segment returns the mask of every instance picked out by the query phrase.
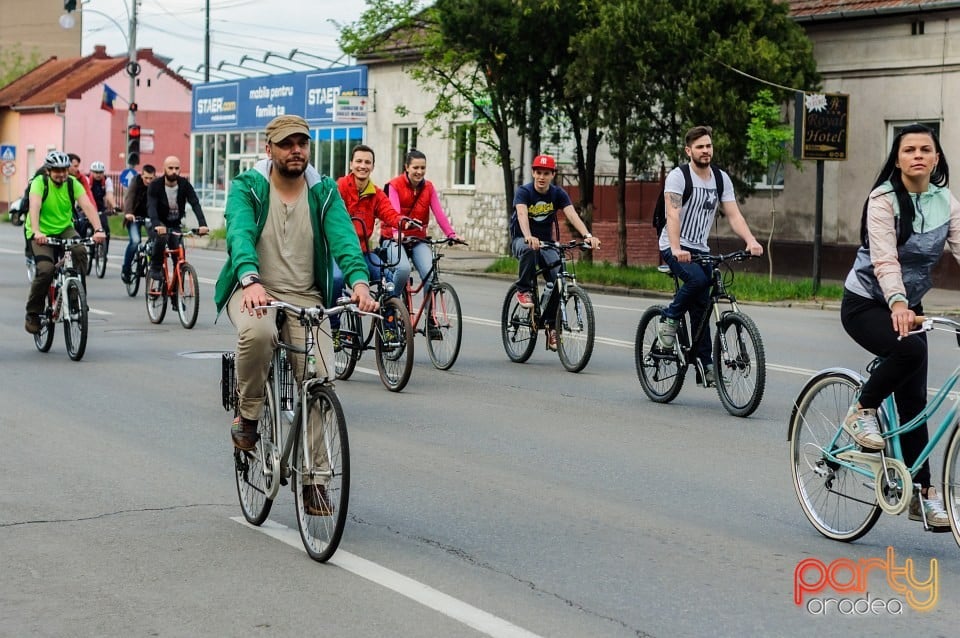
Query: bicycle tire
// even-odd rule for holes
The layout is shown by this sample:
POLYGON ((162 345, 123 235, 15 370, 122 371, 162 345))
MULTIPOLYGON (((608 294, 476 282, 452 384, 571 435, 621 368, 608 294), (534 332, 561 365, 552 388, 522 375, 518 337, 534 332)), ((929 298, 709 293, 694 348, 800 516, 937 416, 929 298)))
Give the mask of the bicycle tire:
MULTIPOLYGON (((95 257, 95 247, 97 244, 85 245, 86 257, 86 263, 84 269, 84 274, 88 276, 92 275, 95 257)), ((94 234, 91 232, 86 235, 89 239, 94 234)))
POLYGON ((335 377, 339 380, 348 380, 353 373, 359 360, 361 353, 364 348, 364 337, 361 317, 353 312, 341 312, 340 319, 340 326, 338 330, 338 340, 335 344, 334 350, 335 358, 335 377))
POLYGON ((739 417, 747 417, 759 407, 765 391, 765 352, 759 330, 753 320, 747 315, 736 312, 724 314, 718 323, 713 346, 713 359, 715 368, 716 388, 721 402, 730 414, 739 417))
POLYGON ((56 322, 53 317, 53 309, 49 293, 44 296, 44 308, 40 315, 40 331, 33 335, 35 345, 38 351, 43 352, 48 352, 52 346, 55 334, 56 322))
POLYGON ((454 288, 449 283, 441 282, 431 287, 428 301, 424 310, 426 317, 425 333, 428 354, 435 368, 446 371, 453 366, 457 359, 461 347, 462 333, 462 315, 460 301, 454 288), (431 335, 431 325, 439 332, 435 335, 431 335))
POLYGON ((186 329, 191 329, 195 326, 198 316, 200 299, 199 294, 199 280, 195 269, 187 262, 180 265, 180 275, 178 279, 177 308, 181 325, 186 329))
MULTIPOLYGON (((656 305, 648 308, 641 317, 636 332, 634 352, 636 371, 644 393, 653 401, 659 403, 668 403, 677 397, 683 385, 688 367, 687 362, 678 355, 676 347, 668 350, 660 348, 657 336, 657 326, 665 306, 656 305)), ((682 329, 678 331, 678 339, 681 332, 685 333, 682 329)))
POLYGON ((239 503, 245 519, 252 525, 259 526, 266 520, 270 512, 280 477, 268 474, 262 461, 271 449, 276 449, 276 443, 273 439, 273 433, 277 430, 274 426, 274 398, 271 385, 267 383, 265 397, 261 417, 258 422, 258 431, 260 438, 255 449, 250 451, 244 451, 234 448, 235 478, 239 503))
POLYGON ((153 324, 160 324, 163 320, 165 316, 167 307, 167 298, 165 290, 165 283, 161 280, 160 288, 159 292, 152 293, 153 283, 153 279, 148 273, 145 278, 145 300, 148 317, 153 324))
MULTIPOLYGON (((332 386, 318 382, 309 387, 305 401, 308 416, 307 423, 319 424, 326 463, 321 462, 319 468, 313 469, 313 460, 306 457, 311 453, 303 444, 297 444, 296 455, 294 489, 298 527, 305 550, 310 557, 319 562, 326 562, 335 552, 340 543, 347 519, 350 482, 350 462, 348 436, 342 406, 332 386), (307 513, 304 506, 304 489, 317 489, 312 482, 319 480, 315 473, 322 476, 325 495, 322 500, 330 506, 324 514, 314 515, 307 513)), ((311 438, 309 430, 300 437, 300 441, 307 441, 311 438)))
POLYGON ((69 277, 64 280, 63 306, 61 316, 64 326, 64 336, 67 353, 71 360, 78 361, 82 359, 87 344, 88 330, 88 315, 85 292, 78 278, 69 277))
POLYGON ((524 363, 530 358, 536 346, 538 331, 535 323, 533 310, 521 307, 516 301, 517 287, 514 283, 508 291, 503 303, 501 318, 501 333, 503 345, 508 358, 514 363, 524 363))
POLYGON ((577 373, 583 370, 590 360, 594 348, 595 338, 595 316, 592 303, 586 291, 576 285, 567 285, 565 297, 558 306, 554 325, 557 330, 558 344, 558 353, 561 363, 567 371, 577 373))
POLYGON ((384 326, 385 319, 375 321, 375 351, 379 375, 384 387, 393 392, 401 392, 410 379, 413 364, 414 350, 414 334, 411 326, 409 313, 403 303, 397 297, 391 297, 382 303, 381 314, 385 317, 393 316, 393 327, 384 326), (388 341, 385 339, 389 330, 394 331, 394 338, 388 341))
POLYGON ((848 542, 859 539, 871 529, 882 513, 876 494, 873 481, 829 459, 825 450, 836 436, 835 449, 856 445, 852 439, 840 426, 850 406, 857 398, 863 381, 855 372, 837 369, 821 372, 809 380, 796 399, 791 415, 788 434, 792 480, 799 503, 807 519, 822 535, 833 540, 848 542))
POLYGON ((135 297, 139 290, 141 279, 145 274, 145 258, 139 247, 138 247, 131 265, 131 271, 129 281, 125 282, 125 286, 128 296, 135 297))
POLYGON ((955 426, 948 442, 944 458, 943 480, 944 498, 945 507, 949 518, 950 526, 955 542, 960 546, 960 427, 955 426))
POLYGON ((109 238, 105 238, 104 242, 97 244, 93 247, 95 263, 95 269, 97 278, 104 278, 106 271, 108 246, 109 238))

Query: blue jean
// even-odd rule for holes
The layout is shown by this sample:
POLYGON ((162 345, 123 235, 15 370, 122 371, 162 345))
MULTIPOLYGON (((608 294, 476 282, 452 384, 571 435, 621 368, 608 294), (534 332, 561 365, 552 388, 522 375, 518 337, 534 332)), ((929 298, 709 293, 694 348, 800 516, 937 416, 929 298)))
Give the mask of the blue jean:
POLYGON ((131 273, 132 263, 136 253, 137 247, 141 239, 141 225, 134 221, 129 223, 127 228, 129 237, 129 242, 125 250, 124 258, 122 268, 123 273, 131 273))
MULTIPOLYGON (((323 299, 324 304, 329 305, 333 304, 344 292, 344 274, 335 260, 332 263, 333 291, 330 299, 323 299)), ((371 252, 366 252, 364 256, 368 266, 370 282, 379 281, 381 276, 382 263, 377 255, 371 252)), ((330 318, 330 325, 331 329, 338 329, 340 325, 340 319, 339 315, 332 315, 330 318)))
MULTIPOLYGON (((671 249, 661 250, 661 256, 672 272, 683 282, 672 302, 663 312, 663 317, 678 320, 687 311, 690 315, 690 326, 691 336, 704 317, 709 301, 709 292, 713 268, 695 263, 680 263, 673 255, 671 249)), ((700 341, 696 345, 697 356, 705 364, 712 362, 709 324, 705 324, 700 341)), ((707 254, 700 251, 687 249, 692 255, 707 254)))
POLYGON ((426 299, 430 289, 430 281, 426 279, 433 265, 433 254, 428 244, 417 242, 406 247, 406 253, 424 283, 423 291, 424 299, 426 299))
MULTIPOLYGON (((538 268, 547 264, 557 262, 560 256, 558 249, 541 247, 539 251, 535 251, 526 244, 521 236, 513 239, 511 248, 514 255, 519 261, 519 275, 516 284, 519 292, 532 292, 536 286, 536 276, 538 268)), ((545 307, 541 307, 541 316, 545 326, 552 327, 557 310, 558 298, 557 294, 552 294, 545 307)), ((555 282, 559 275, 560 265, 558 264, 543 274, 546 282, 555 282)))
POLYGON ((390 240, 385 240, 381 245, 387 252, 386 258, 387 262, 395 265, 387 269, 387 278, 395 284, 395 288, 391 296, 397 297, 401 297, 405 286, 410 277, 411 269, 410 261, 408 259, 405 250, 400 250, 397 242, 390 240))

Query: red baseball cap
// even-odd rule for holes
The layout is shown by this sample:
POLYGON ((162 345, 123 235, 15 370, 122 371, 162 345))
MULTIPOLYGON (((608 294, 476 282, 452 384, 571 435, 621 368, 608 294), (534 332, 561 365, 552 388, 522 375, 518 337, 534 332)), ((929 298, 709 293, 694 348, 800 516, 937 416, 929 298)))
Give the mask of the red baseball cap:
POLYGON ((553 156, 541 154, 535 157, 532 164, 532 169, 544 169, 556 172, 556 162, 553 156))

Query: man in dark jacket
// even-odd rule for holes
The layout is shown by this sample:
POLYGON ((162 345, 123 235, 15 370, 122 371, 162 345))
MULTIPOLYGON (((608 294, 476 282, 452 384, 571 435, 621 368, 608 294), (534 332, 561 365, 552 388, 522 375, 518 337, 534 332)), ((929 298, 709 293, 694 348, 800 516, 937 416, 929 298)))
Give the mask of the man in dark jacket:
POLYGON ((126 284, 130 281, 133 259, 141 239, 141 220, 146 220, 148 216, 147 207, 147 189, 149 185, 156 177, 156 168, 150 164, 145 164, 142 169, 142 173, 135 176, 126 192, 123 205, 124 219, 124 225, 129 235, 129 242, 124 256, 124 260, 121 272, 121 278, 126 284))
POLYGON ((154 252, 152 257, 150 276, 156 287, 162 279, 162 268, 164 252, 168 246, 172 249, 179 247, 180 236, 171 234, 167 231, 179 232, 187 203, 189 203, 198 221, 200 235, 205 235, 208 230, 199 200, 194 189, 187 179, 180 176, 180 160, 173 155, 165 159, 163 164, 164 174, 163 179, 154 180, 149 186, 147 192, 147 209, 151 225, 150 233, 155 242, 154 252))

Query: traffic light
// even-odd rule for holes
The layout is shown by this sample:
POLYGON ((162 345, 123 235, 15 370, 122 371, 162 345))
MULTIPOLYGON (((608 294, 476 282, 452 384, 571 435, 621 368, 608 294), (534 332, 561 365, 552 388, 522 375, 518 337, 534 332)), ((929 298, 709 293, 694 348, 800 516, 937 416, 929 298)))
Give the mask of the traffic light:
POLYGON ((139 165, 140 141, 141 130, 140 126, 136 124, 128 125, 127 146, 127 164, 132 167, 139 165))
POLYGON ((64 0, 63 4, 65 12, 69 13, 75 11, 77 6, 77 0, 64 0))

